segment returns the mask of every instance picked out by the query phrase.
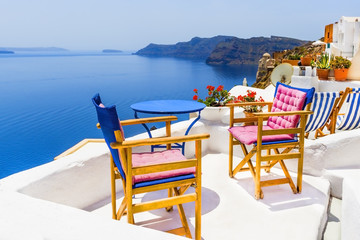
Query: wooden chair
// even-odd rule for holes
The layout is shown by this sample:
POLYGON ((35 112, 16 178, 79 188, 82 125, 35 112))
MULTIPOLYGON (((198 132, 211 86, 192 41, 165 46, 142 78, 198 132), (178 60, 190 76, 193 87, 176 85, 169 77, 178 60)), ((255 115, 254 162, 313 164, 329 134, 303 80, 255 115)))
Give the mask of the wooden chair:
POLYGON ((176 137, 171 137, 171 121, 178 119, 174 116, 166 117, 159 117, 119 121, 115 106, 105 107, 102 103, 99 94, 96 94, 92 100, 97 112, 98 120, 106 142, 110 150, 111 178, 112 212, 113 219, 120 219, 125 213, 129 223, 135 224, 134 215, 136 213, 162 208, 171 210, 173 205, 177 205, 180 217, 182 223, 182 227, 167 231, 179 235, 184 235, 191 238, 190 230, 187 222, 182 204, 195 201, 195 239, 201 240, 201 140, 209 138, 209 134, 201 134, 176 137), (162 121, 166 123, 166 136, 164 137, 135 140, 126 140, 123 133, 122 126, 154 122, 159 122, 162 121), (149 202, 133 203, 133 195, 155 191, 168 189, 168 198, 156 200, 149 202), (189 159, 182 155, 180 150, 171 148, 172 143, 195 141, 195 158, 189 159), (133 148, 139 146, 148 146, 166 143, 167 147, 166 151, 141 153, 133 153, 133 148), (125 195, 117 211, 116 204, 115 179, 121 179, 125 195), (195 187, 195 193, 185 193, 189 187, 195 187))
POLYGON ((251 171, 255 184, 255 199, 263 198, 263 194, 261 187, 288 183, 294 193, 301 192, 302 188, 303 155, 304 147, 304 134, 306 119, 307 115, 311 114, 310 108, 315 88, 303 89, 291 87, 278 82, 276 87, 274 103, 255 103, 258 105, 271 106, 271 111, 267 113, 254 113, 255 117, 250 119, 246 119, 242 118, 238 119, 234 118, 234 108, 238 106, 249 105, 255 105, 252 103, 236 103, 226 104, 230 107, 229 166, 229 173, 230 177, 234 177, 240 171, 251 171), (279 163, 285 175, 285 178, 261 181, 261 169, 269 170, 277 163, 279 163), (295 186, 283 160, 298 158, 297 188, 295 186), (240 145, 245 156, 235 168, 233 168, 233 152, 234 145, 240 145), (257 120, 257 126, 237 126, 234 124, 252 121, 257 120), (256 163, 254 167, 251 159, 256 153, 256 163), (253 145, 253 148, 248 152, 246 145, 253 145), (266 126, 263 124, 266 119, 268 119, 266 126), (263 155, 263 149, 267 154, 263 155), (246 163, 249 167, 244 167, 246 163), (289 152, 293 150, 297 152, 289 152))

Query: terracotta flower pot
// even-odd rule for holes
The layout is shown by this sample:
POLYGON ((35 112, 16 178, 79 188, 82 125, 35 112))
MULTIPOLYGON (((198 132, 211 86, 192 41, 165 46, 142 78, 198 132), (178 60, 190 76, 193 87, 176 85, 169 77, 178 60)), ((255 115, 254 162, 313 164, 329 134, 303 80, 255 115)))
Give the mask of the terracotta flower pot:
POLYGON ((328 80, 329 70, 330 69, 317 69, 317 75, 320 80, 328 80))
POLYGON ((301 65, 304 66, 310 66, 312 58, 310 57, 301 57, 301 65))
POLYGON ((345 69, 345 68, 343 69, 334 69, 334 76, 336 81, 345 81, 347 78, 348 70, 350 69, 345 69))
POLYGON ((282 63, 288 63, 292 65, 293 66, 298 66, 298 64, 299 60, 292 60, 284 59, 283 58, 282 63))
MULTIPOLYGON (((255 116, 253 112, 249 112, 245 110, 244 109, 244 114, 246 118, 255 118, 255 116)), ((242 125, 246 126, 257 125, 257 119, 254 119, 254 122, 246 122, 242 125)))

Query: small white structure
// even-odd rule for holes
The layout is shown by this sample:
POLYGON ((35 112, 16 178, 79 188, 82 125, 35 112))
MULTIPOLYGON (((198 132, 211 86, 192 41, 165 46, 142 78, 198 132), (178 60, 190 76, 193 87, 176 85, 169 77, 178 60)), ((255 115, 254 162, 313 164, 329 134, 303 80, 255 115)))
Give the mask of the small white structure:
POLYGON ((331 43, 327 45, 327 52, 337 56, 341 56, 351 58, 356 54, 359 49, 360 45, 360 17, 348 17, 342 16, 339 21, 333 24, 327 25, 325 28, 325 42, 331 43))

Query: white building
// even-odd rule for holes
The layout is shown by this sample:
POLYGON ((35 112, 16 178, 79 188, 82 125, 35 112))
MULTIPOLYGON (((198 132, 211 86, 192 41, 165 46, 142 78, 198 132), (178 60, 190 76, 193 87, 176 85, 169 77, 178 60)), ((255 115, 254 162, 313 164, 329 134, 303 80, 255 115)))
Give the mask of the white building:
POLYGON ((335 24, 330 24, 325 27, 325 36, 324 40, 327 44, 327 51, 337 56, 341 56, 349 58, 353 57, 359 49, 360 45, 360 23, 359 21, 360 17, 348 17, 342 16, 339 21, 334 23, 335 24))

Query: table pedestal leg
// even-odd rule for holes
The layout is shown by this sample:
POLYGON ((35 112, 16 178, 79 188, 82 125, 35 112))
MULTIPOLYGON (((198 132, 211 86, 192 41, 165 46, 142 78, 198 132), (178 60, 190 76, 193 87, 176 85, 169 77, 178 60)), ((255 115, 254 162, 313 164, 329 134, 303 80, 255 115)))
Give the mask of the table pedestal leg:
MULTIPOLYGON (((198 112, 198 117, 195 118, 192 122, 187 129, 185 133, 185 136, 188 135, 189 132, 193 126, 200 118, 200 114, 201 110, 199 111, 198 112)), ((185 142, 184 142, 181 144, 176 143, 175 145, 176 148, 180 148, 182 149, 182 153, 184 156, 185 146, 185 142)), ((146 124, 142 124, 146 130, 149 136, 149 138, 152 138, 152 136, 151 132, 149 128, 146 124)), ((154 149, 157 148, 166 148, 166 146, 154 145, 152 145, 151 148, 151 152, 154 152, 154 149)), ((137 113, 136 110, 134 115, 137 120, 139 118, 137 113)))

